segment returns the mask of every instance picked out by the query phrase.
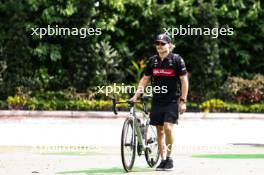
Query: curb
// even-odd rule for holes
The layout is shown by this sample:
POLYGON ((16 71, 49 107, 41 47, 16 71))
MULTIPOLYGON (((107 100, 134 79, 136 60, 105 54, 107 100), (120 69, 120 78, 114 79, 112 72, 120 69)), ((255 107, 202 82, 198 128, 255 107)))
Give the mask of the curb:
POLYGON ((63 118, 93 118, 106 119, 125 118, 129 115, 129 112, 119 112, 118 115, 116 115, 112 112, 108 111, 39 111, 19 110, 0 110, 0 117, 31 117, 38 118, 42 117, 63 118))
MULTIPOLYGON (((118 115, 115 115, 113 112, 109 111, 40 111, 18 110, 0 110, 0 117, 50 117, 57 118, 55 117, 62 118, 88 118, 107 119, 126 118, 129 114, 129 112, 118 112, 118 115)), ((180 115, 180 119, 184 120, 185 119, 238 119, 264 119, 264 113, 199 113, 192 113, 187 112, 182 115, 180 115)))

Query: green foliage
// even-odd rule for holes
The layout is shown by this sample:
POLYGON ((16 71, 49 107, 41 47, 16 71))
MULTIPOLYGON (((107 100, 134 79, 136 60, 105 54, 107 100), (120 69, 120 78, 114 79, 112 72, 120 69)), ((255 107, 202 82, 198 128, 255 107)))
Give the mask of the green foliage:
POLYGON ((97 60, 90 59, 93 55, 91 44, 98 41, 92 41, 91 36, 85 39, 81 39, 74 36, 65 37, 57 36, 45 36, 42 38, 35 36, 31 36, 32 32, 31 28, 53 26, 57 25, 60 27, 93 27, 96 25, 91 22, 93 8, 95 1, 91 1, 79 0, 75 1, 71 0, 55 1, 33 1, 31 0, 21 1, 14 0, 10 1, 1 2, 0 6, 1 10, 0 22, 0 47, 4 48, 0 61, 6 62, 7 69, 2 76, 5 83, 1 84, 0 93, 2 98, 15 93, 15 87, 24 86, 34 90, 46 90, 51 89, 55 90, 67 88, 69 86, 74 86, 80 90, 84 90, 94 81, 95 76, 89 76, 97 70, 93 65, 97 60))
POLYGON ((23 109, 23 107, 26 103, 26 99, 22 98, 24 97, 18 96, 17 95, 13 97, 11 96, 10 95, 7 99, 7 103, 10 109, 23 109))
MULTIPOLYGON (((40 110, 80 110, 91 111, 95 110, 106 111, 112 111, 112 101, 108 100, 89 100, 81 99, 77 100, 73 100, 51 99, 53 100, 40 99, 33 97, 27 99, 23 99, 18 96, 11 97, 10 95, 7 100, 7 104, 10 109, 17 109, 40 110)), ((264 104, 240 105, 242 104, 228 103, 224 102, 218 99, 211 99, 213 100, 203 102, 202 104, 194 103, 187 103, 188 108, 187 108, 189 112, 231 112, 260 113, 264 113, 264 104)), ((128 110, 128 106, 125 104, 121 104, 117 106, 118 110, 128 110)), ((1 108, 3 109, 8 108, 4 102, 1 102, 1 108)), ((148 109, 150 109, 150 102, 148 105, 148 109)), ((138 108, 142 108, 139 104, 138 108)))
POLYGON ((135 82, 139 82, 141 77, 142 77, 142 72, 143 74, 144 69, 143 69, 145 65, 144 64, 144 60, 141 60, 139 64, 138 64, 134 61, 132 59, 131 64, 132 62, 132 68, 128 68, 127 71, 133 78, 135 82))
MULTIPOLYGON (((85 92, 98 85, 102 85, 125 82, 130 85, 138 81, 142 69, 135 66, 139 60, 146 59, 155 53, 153 46, 153 39, 157 33, 164 32, 163 28, 184 26, 208 28, 221 27, 234 28, 234 36, 219 36, 215 39, 210 36, 177 36, 173 39, 176 46, 175 52, 179 53, 185 60, 190 77, 190 99, 200 102, 215 97, 224 97, 219 87, 230 77, 235 76, 250 79, 257 74, 263 75, 264 65, 263 59, 264 51, 263 43, 264 35, 264 5, 258 0, 239 0, 209 1, 159 0, 155 1, 149 0, 144 1, 128 0, 105 0, 101 1, 91 0, 44 0, 40 1, 26 0, 22 1, 16 0, 0 1, 0 96, 2 100, 10 96, 15 96, 17 87, 27 87, 31 92, 59 91, 73 86, 78 92, 85 92), (80 27, 100 27, 102 31, 102 36, 89 36, 84 39, 74 36, 45 36, 41 38, 31 35, 33 28, 51 26, 82 28, 80 27)), ((238 91, 238 94, 243 94, 243 99, 238 100, 233 93, 232 99, 241 103, 248 103, 263 102, 263 97, 260 90, 255 94, 238 91)))
POLYGON ((95 80, 94 84, 99 85, 106 85, 106 83, 110 82, 114 82, 122 80, 124 77, 121 70, 119 66, 121 61, 121 57, 116 50, 112 47, 108 41, 104 42, 103 41, 99 43, 96 43, 94 47, 93 48, 95 53, 95 57, 94 58, 97 62, 98 63, 93 66, 96 66, 95 79, 95 80))
POLYGON ((199 107, 201 111, 210 112, 243 112, 263 113, 264 111, 264 104, 262 103, 247 105, 243 105, 235 103, 225 102, 219 99, 212 99, 202 103, 199 107))
POLYGON ((24 87, 20 86, 22 87, 17 87, 16 90, 16 94, 13 96, 9 96, 6 101, 9 109, 23 109, 23 108, 26 104, 27 103, 27 99, 28 99, 31 93, 31 91, 28 91, 28 89, 24 87))
POLYGON ((263 113, 264 111, 264 104, 262 103, 260 104, 254 104, 249 106, 249 111, 252 112, 250 111, 255 112, 263 113))
MULTIPOLYGON (((89 110, 102 110, 104 111, 109 110, 107 111, 112 110, 112 101, 96 100, 69 100, 61 100, 57 99, 51 100, 47 100, 32 98, 31 98, 24 101, 20 102, 9 102, 10 100, 8 101, 8 105, 9 103, 11 109, 19 109, 40 110, 89 110)), ((126 110, 128 109, 127 105, 119 105, 119 110, 126 110)), ((10 97, 10 99, 12 98, 14 97, 10 97)))
POLYGON ((264 38, 264 31, 263 29, 264 25, 263 21, 264 13, 263 2, 261 5, 260 1, 256 0, 250 1, 240 0, 238 1, 224 1, 224 5, 226 6, 227 11, 219 16, 220 25, 227 25, 234 28, 234 35, 229 37, 225 37, 221 39, 221 63, 226 71, 226 75, 230 75, 243 76, 249 78, 252 74, 257 73, 263 73, 263 43, 260 38, 264 38))
POLYGON ((196 102, 188 102, 187 105, 187 112, 199 112, 200 111, 199 104, 196 102))
POLYGON ((249 79, 244 79, 240 77, 229 77, 223 87, 224 91, 225 89, 225 94, 232 100, 238 103, 246 104, 259 103, 264 101, 264 76, 259 74, 256 74, 251 80, 249 79))
POLYGON ((223 110, 226 106, 226 105, 222 100, 218 99, 212 99, 207 101, 206 101, 201 104, 200 108, 203 112, 204 111, 219 112, 223 110))

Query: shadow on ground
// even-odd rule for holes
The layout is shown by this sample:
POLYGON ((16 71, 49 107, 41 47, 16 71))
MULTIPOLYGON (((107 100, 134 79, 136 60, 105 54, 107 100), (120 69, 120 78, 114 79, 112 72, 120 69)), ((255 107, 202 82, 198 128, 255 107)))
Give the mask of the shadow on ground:
MULTIPOLYGON (((110 168, 93 168, 85 170, 68 171, 61 172, 57 172, 57 174, 65 174, 63 175, 72 174, 70 175, 79 174, 96 175, 113 174, 122 174, 126 173, 124 169, 120 167, 114 167, 110 168)), ((134 167, 132 172, 152 172, 153 170, 154 169, 142 167, 134 167)))
POLYGON ((264 144, 260 143, 231 143, 232 145, 237 146, 245 146, 258 147, 264 148, 264 144))

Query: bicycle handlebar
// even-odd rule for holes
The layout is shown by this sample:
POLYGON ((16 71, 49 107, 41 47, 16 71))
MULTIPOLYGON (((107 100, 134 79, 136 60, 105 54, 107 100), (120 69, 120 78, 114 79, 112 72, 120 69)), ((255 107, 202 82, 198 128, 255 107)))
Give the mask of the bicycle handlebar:
POLYGON ((138 101, 134 102, 129 100, 123 101, 116 101, 116 100, 114 97, 112 100, 113 106, 112 104, 112 109, 115 115, 116 115, 118 114, 116 108, 116 104, 121 104, 126 103, 130 105, 130 107, 134 106, 134 104, 138 103, 142 103, 143 105, 143 110, 147 115, 148 113, 146 107, 146 102, 149 97, 143 96, 142 98, 141 96, 141 101, 138 101))
POLYGON ((115 100, 117 99, 113 98, 112 101, 113 105, 112 106, 113 112, 114 110, 115 115, 117 115, 116 104, 120 104, 125 103, 131 104, 135 102, 133 102, 128 100, 126 101, 124 101, 120 102, 115 100))

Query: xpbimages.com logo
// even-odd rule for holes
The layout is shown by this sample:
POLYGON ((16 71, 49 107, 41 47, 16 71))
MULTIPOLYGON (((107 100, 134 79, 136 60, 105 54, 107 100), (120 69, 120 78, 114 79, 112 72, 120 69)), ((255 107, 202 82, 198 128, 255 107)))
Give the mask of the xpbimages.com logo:
POLYGON ((212 38, 217 38, 220 36, 218 35, 225 36, 229 36, 234 34, 234 29, 232 28, 226 27, 228 28, 223 27, 219 28, 215 27, 216 28, 210 28, 206 27, 202 28, 192 27, 189 25, 186 27, 185 27, 181 25, 178 27, 173 27, 163 28, 164 32, 172 38, 173 38, 176 36, 193 35, 197 36, 198 35, 212 36, 212 38))
POLYGON ((59 36, 78 36, 81 38, 86 38, 87 36, 96 35, 101 35, 102 33, 102 32, 101 28, 84 27, 82 28, 72 28, 60 27, 57 25, 56 25, 53 27, 52 28, 49 24, 46 28, 40 27, 42 28, 31 28, 32 32, 31 34, 32 36, 34 35, 39 37, 40 38, 44 38, 42 37, 46 35, 50 36, 54 36, 52 35, 59 36))
POLYGON ((167 93, 168 91, 167 86, 147 86, 146 88, 139 86, 138 88, 135 86, 125 85, 122 83, 121 85, 117 85, 115 82, 114 85, 110 86, 97 86, 97 93, 105 94, 106 96, 114 94, 124 93, 135 94, 137 90, 138 92, 143 94, 144 92, 147 96, 151 96, 153 92, 154 93, 167 93))

